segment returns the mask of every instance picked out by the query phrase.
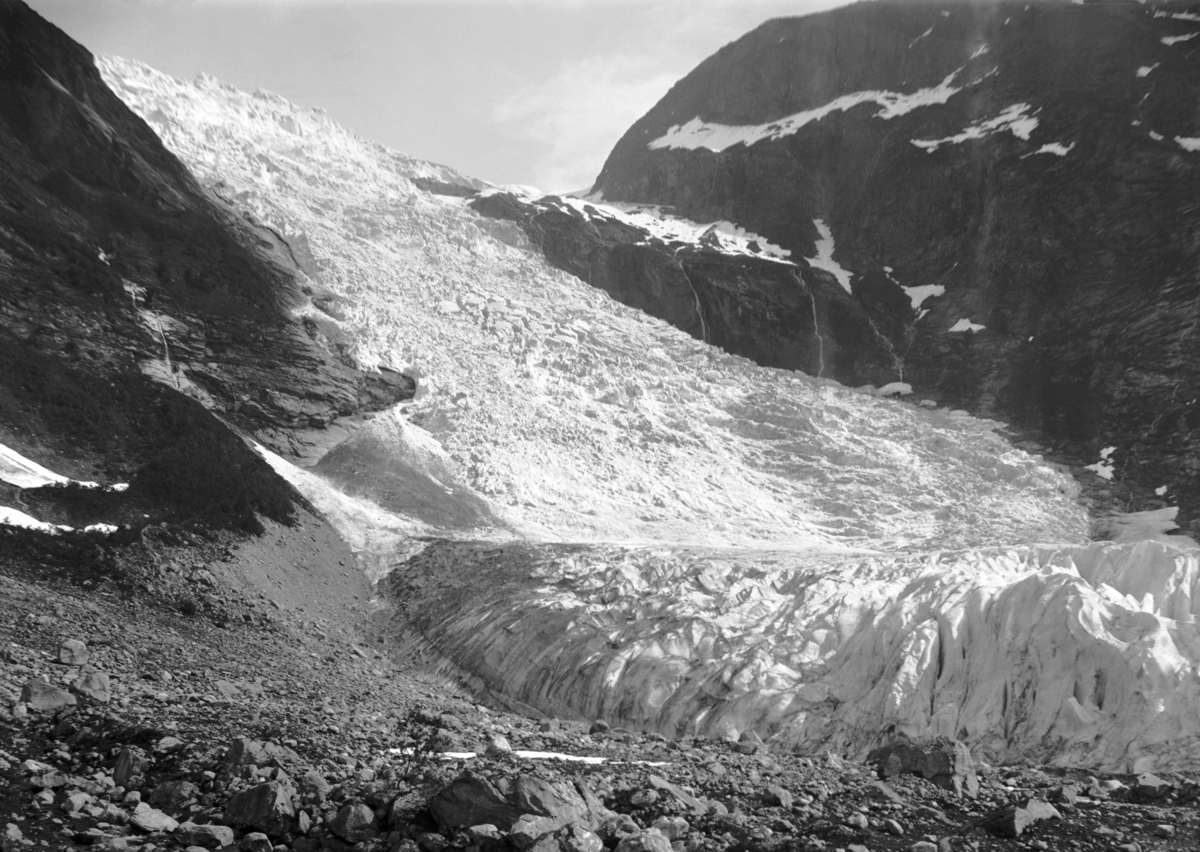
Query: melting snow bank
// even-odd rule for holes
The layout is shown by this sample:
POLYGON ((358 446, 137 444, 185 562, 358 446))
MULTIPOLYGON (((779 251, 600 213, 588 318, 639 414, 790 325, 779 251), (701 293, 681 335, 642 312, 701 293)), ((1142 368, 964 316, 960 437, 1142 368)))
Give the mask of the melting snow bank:
POLYGON ((598 718, 673 735, 689 731, 728 737, 748 729, 788 746, 863 755, 892 727, 909 734, 958 736, 989 761, 1012 762, 1029 757, 1041 762, 1128 772, 1132 767, 1195 768, 1200 764, 1200 642, 1195 623, 1200 600, 1200 550, 1159 541, 946 552, 899 556, 567 546, 434 544, 402 565, 383 584, 398 608, 404 647, 501 702, 569 717, 598 718))

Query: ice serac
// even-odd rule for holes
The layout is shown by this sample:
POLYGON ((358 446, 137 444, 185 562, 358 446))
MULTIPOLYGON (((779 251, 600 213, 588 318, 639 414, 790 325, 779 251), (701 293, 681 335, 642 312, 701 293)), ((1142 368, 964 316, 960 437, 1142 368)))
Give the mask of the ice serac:
MULTIPOLYGON (((1200 347, 1194 322, 1200 302, 1200 221, 1192 203, 1200 188, 1200 124, 1188 108, 1200 95, 1189 42, 1196 24, 1136 3, 917 3, 886 0, 767 22, 703 60, 629 129, 612 150, 591 192, 611 205, 658 205, 692 221, 732 221, 790 252, 790 260, 819 257, 819 220, 836 239, 836 262, 853 276, 853 291, 838 307, 851 322, 820 322, 829 351, 848 349, 875 356, 831 361, 827 374, 847 383, 905 381, 918 393, 1010 424, 1082 466, 1103 446, 1117 446, 1120 472, 1107 484, 1086 473, 1101 493, 1141 510, 1159 507, 1151 491, 1166 484, 1181 508, 1181 526, 1200 531, 1200 406, 1191 390, 1200 380, 1200 347), (901 295, 930 288, 942 291, 914 311, 901 295), (870 338, 857 331, 869 319, 892 347, 870 338), (955 325, 966 317, 979 329, 959 335, 955 325)), ((754 310, 732 317, 725 337, 732 351, 760 360, 754 340, 780 338, 782 358, 805 354, 813 333, 789 313, 754 310)), ((741 279, 752 307, 773 297, 774 285, 748 267, 741 279)), ((654 276, 629 268, 625 289, 645 288, 654 276)), ((687 328, 687 313, 667 317, 687 328)), ((725 280, 740 280, 727 263, 725 280)))
MULTIPOLYGON (((1086 544, 1087 519, 1069 475, 1014 447, 989 423, 956 410, 921 408, 787 370, 763 368, 636 310, 552 266, 513 222, 483 216, 447 186, 471 186, 468 178, 361 141, 323 116, 270 95, 247 95, 207 79, 185 84, 135 63, 108 58, 100 66, 113 87, 158 128, 164 140, 207 184, 309 252, 310 273, 329 310, 322 319, 360 362, 387 364, 416 380, 414 399, 375 418, 309 471, 263 453, 364 551, 394 609, 398 653, 417 654, 493 700, 546 713, 606 718, 641 727, 729 735, 749 730, 799 748, 864 753, 891 729, 960 737, 992 759, 1034 754, 1065 763, 1114 766, 1135 757, 1177 766, 1196 759, 1194 616, 1196 557, 1180 540, 1086 544)), ((619 215, 559 198, 523 206, 622 231, 619 215)), ((753 254, 746 231, 731 227, 708 235, 724 257, 753 254)), ((871 291, 870 278, 855 276, 852 289, 871 291)))

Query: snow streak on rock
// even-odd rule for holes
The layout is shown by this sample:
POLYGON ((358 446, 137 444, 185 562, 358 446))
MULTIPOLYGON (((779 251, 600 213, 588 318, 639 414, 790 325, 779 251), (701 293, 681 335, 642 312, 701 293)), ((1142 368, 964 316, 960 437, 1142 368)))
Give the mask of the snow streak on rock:
POLYGON ((760 141, 777 139, 794 134, 811 122, 820 120, 831 113, 845 111, 863 104, 875 104, 881 108, 874 116, 885 120, 906 114, 920 107, 945 103, 963 88, 952 86, 953 81, 963 69, 958 68, 934 87, 920 89, 910 93, 871 90, 847 94, 819 107, 799 112, 774 121, 758 125, 729 125, 706 122, 697 117, 682 125, 674 125, 663 135, 648 143, 651 149, 672 148, 694 149, 703 148, 718 152, 737 144, 752 145, 760 141))
MULTIPOLYGON (((1158 543, 1083 545, 1087 521, 1071 478, 1004 442, 987 422, 855 392, 829 381, 755 366, 622 305, 547 264, 510 223, 483 218, 438 187, 480 187, 479 181, 360 140, 323 116, 267 94, 246 95, 206 77, 188 85, 133 62, 100 60, 106 79, 208 186, 288 239, 316 294, 306 316, 366 365, 387 365, 417 379, 416 399, 377 418, 307 472, 273 456, 271 462, 327 513, 399 594, 405 639, 478 689, 515 704, 672 730, 756 730, 809 749, 832 744, 861 750, 888 725, 962 735, 988 755, 1042 753, 1065 762, 1114 765, 1130 754, 1160 755, 1166 765, 1193 759, 1198 651, 1190 630, 1197 573, 1195 556, 1158 543), (472 543, 414 541, 430 532, 472 543)), ((952 76, 922 97, 865 92, 884 118, 952 94, 952 76)))
POLYGON ((943 145, 960 143, 971 140, 977 140, 993 134, 1008 131, 1019 139, 1027 140, 1040 121, 1036 118, 1027 114, 1030 108, 1030 104, 1020 103, 1011 105, 994 118, 972 124, 958 134, 934 140, 911 140, 912 144, 931 153, 943 145))

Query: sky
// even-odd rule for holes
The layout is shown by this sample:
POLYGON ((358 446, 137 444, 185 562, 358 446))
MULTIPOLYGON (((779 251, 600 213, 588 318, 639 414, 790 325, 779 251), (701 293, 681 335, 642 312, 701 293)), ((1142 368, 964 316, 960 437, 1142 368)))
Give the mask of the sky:
POLYGON ((267 89, 305 107, 319 107, 360 136, 414 156, 442 163, 494 184, 529 184, 549 192, 588 188, 622 133, 704 58, 769 18, 803 14, 844 4, 845 0, 423 0, 27 0, 29 5, 91 51, 134 58, 185 81, 204 71, 243 90, 267 89))

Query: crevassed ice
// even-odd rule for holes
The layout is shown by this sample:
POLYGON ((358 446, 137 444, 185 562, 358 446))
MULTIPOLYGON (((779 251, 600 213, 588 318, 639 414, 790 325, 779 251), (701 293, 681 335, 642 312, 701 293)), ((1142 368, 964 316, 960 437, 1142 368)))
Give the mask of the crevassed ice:
POLYGON ((818 121, 831 113, 845 111, 866 103, 877 104, 881 109, 874 116, 886 120, 905 114, 920 107, 946 103, 951 97, 963 88, 951 85, 962 70, 961 66, 936 85, 910 93, 870 90, 843 95, 824 105, 790 115, 774 121, 756 125, 731 125, 704 122, 698 117, 682 125, 674 125, 665 134, 649 142, 649 148, 697 149, 704 148, 718 152, 737 144, 751 145, 760 141, 777 139, 794 134, 813 121, 818 121))
POLYGON ((420 613, 401 630, 409 649, 487 693, 569 718, 597 718, 672 734, 691 732, 730 737, 749 729, 780 743, 810 751, 829 749, 862 757, 893 726, 907 734, 958 736, 990 762, 1042 761, 1128 772, 1134 765, 1181 769, 1200 765, 1200 646, 1194 634, 1200 599, 1200 549, 1163 541, 1069 547, 1045 546, 842 559, 797 554, 650 549, 535 547, 472 551, 465 546, 434 547, 400 569, 466 590, 447 605, 436 581, 411 604, 420 613), (505 577, 503 585, 467 582, 483 572, 505 577))
MULTIPOLYGON (((151 126, 202 180, 221 179, 241 207, 286 236, 304 235, 321 271, 319 284, 344 298, 345 319, 328 319, 352 341, 351 353, 367 366, 382 364, 418 377, 418 399, 365 425, 359 434, 378 437, 369 452, 401 451, 398 437, 419 429, 446 454, 439 482, 469 490, 491 507, 503 534, 574 541, 665 541, 720 544, 774 542, 790 548, 905 547, 924 541, 975 543, 1080 537, 1086 529, 1083 511, 1072 501, 1073 485, 1049 467, 1005 445, 986 425, 871 397, 799 374, 763 368, 699 342, 490 235, 504 225, 477 215, 463 202, 418 191, 409 178, 423 174, 466 184, 467 177, 361 140, 319 113, 203 80, 187 84, 136 63, 102 57, 99 65, 108 82, 138 113, 172 117, 151 126), (1014 476, 995 480, 989 465, 996 455, 1013 459, 1014 476), (945 495, 965 488, 978 496, 945 506, 945 495), (926 443, 933 434, 942 435, 955 455, 926 443)), ((394 542, 403 523, 327 496, 355 542, 394 542), (381 533, 355 528, 380 523, 381 533)), ((373 470, 389 463, 373 457, 373 470)))

